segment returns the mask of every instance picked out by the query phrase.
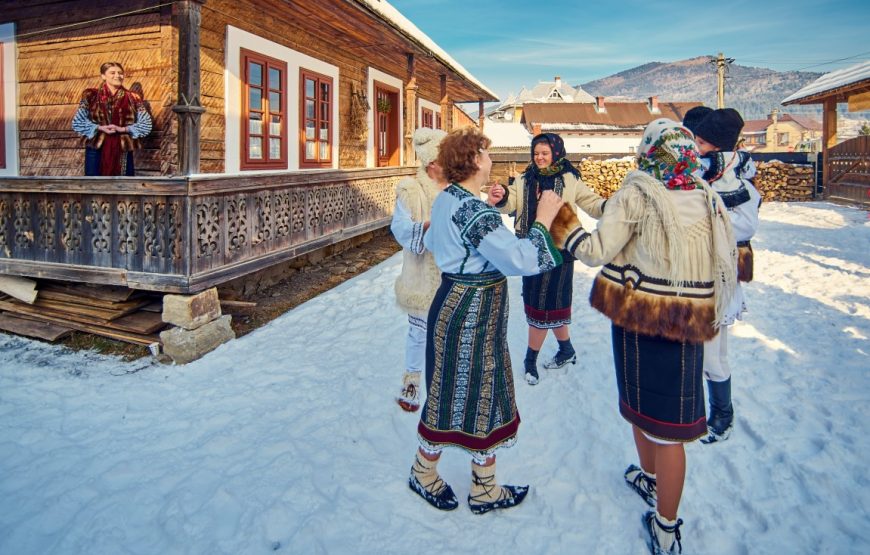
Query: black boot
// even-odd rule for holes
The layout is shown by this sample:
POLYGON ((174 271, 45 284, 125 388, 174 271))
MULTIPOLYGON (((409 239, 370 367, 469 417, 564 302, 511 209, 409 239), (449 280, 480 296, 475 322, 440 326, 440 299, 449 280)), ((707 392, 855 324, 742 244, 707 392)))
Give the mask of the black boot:
POLYGON ((536 385, 539 380, 539 375, 537 369, 537 358, 539 351, 536 351, 530 348, 527 348, 527 353, 524 362, 525 378, 529 385, 536 385))
POLYGON ((576 364, 577 355, 569 338, 566 340, 558 340, 559 348, 553 359, 547 362, 543 365, 545 369, 558 369, 570 364, 576 364))
POLYGON ((709 435, 701 440, 705 444, 728 440, 733 427, 733 417, 734 413, 731 398, 731 378, 729 377, 726 381, 718 382, 707 380, 708 391, 710 403, 710 414, 707 421, 709 435))

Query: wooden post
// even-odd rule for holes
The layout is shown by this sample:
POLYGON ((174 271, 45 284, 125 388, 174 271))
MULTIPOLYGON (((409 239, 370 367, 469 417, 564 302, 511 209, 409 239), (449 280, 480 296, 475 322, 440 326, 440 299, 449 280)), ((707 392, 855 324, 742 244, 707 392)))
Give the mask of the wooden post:
POLYGON ((484 133, 484 102, 482 98, 479 98, 478 123, 479 130, 484 133))
POLYGON ((725 89, 724 85, 725 79, 725 59, 723 53, 719 52, 717 60, 717 108, 721 109, 725 107, 724 97, 725 93, 725 89))
POLYGON ((404 165, 409 166, 415 165, 416 157, 413 145, 413 136, 414 132, 417 127, 417 93, 418 87, 416 83, 416 70, 415 57, 413 53, 407 53, 407 80, 405 102, 405 118, 404 157, 405 158, 404 165))
POLYGON ((449 132, 453 126, 452 118, 449 110, 450 106, 447 89, 447 74, 440 74, 440 81, 441 96, 440 105, 443 130, 449 132))
POLYGON ((826 198, 829 194, 828 186, 830 175, 830 166, 829 152, 837 143, 837 103, 835 99, 831 98, 824 101, 823 110, 823 135, 822 139, 823 169, 823 179, 824 195, 826 198))
POLYGON ((181 0, 173 5, 175 24, 178 30, 179 39, 178 52, 178 88, 176 104, 171 107, 178 117, 178 143, 179 173, 186 176, 200 172, 200 115, 206 111, 200 101, 200 39, 201 7, 205 0, 181 0))

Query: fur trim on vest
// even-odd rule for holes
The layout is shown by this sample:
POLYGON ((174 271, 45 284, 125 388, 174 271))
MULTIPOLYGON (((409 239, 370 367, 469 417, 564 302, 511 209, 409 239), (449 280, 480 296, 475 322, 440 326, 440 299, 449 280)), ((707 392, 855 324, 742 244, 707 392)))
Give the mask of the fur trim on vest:
MULTIPOLYGON (((407 313, 423 317, 427 315, 430 304, 441 282, 441 273, 437 266, 431 253, 427 252, 417 255, 405 249, 403 253, 403 266, 395 284, 396 302, 407 313)), ((409 211, 414 221, 421 222, 429 219, 434 199, 441 190, 437 185, 425 172, 425 168, 420 168, 414 178, 403 179, 397 187, 397 198, 409 211)))

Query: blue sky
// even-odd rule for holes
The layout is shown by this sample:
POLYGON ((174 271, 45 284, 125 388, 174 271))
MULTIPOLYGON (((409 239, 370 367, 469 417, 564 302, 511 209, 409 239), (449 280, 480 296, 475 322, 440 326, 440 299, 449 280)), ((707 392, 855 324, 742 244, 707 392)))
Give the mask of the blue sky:
POLYGON ((722 52, 738 64, 780 70, 832 71, 870 58, 870 0, 743 0, 695 2, 671 1, 506 0, 483 2, 472 0, 388 0, 394 6, 470 72, 503 99, 510 93, 560 75, 564 81, 574 86, 650 62, 669 62, 722 52))

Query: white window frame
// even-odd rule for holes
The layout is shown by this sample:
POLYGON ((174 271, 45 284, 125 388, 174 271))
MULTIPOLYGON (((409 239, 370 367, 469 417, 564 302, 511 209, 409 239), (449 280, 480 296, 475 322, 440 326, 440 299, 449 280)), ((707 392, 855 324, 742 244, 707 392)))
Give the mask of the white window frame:
POLYGON ((0 40, 3 44, 3 58, 2 62, 3 74, 0 78, 0 84, 3 88, 3 111, 5 122, 4 134, 5 142, 5 154, 6 168, 0 168, 0 176, 17 176, 19 172, 19 156, 17 102, 17 58, 16 54, 17 50, 15 38, 15 23, 1 23, 0 28, 0 40))
POLYGON ((366 148, 366 168, 376 168, 375 136, 375 112, 373 104, 375 97, 374 82, 377 81, 395 88, 399 91, 398 97, 399 101, 399 153, 400 167, 404 162, 404 140, 402 140, 402 135, 404 128, 404 120, 403 97, 404 85, 401 79, 392 76, 372 67, 367 67, 367 96, 371 107, 368 112, 367 117, 368 134, 366 148))
POLYGON ((339 107, 339 68, 333 65, 235 27, 227 25, 224 80, 225 84, 225 174, 254 173, 279 173, 289 171, 321 171, 328 168, 300 168, 299 138, 300 116, 300 69, 307 69, 333 78, 332 103, 332 169, 338 169, 340 128, 339 107), (243 48, 287 63, 287 76, 286 91, 287 95, 288 169, 267 170, 263 169, 241 170, 242 81, 241 52, 243 48))
POLYGON ((422 127, 422 114, 424 108, 433 111, 433 125, 435 125, 441 110, 440 104, 435 103, 422 98, 418 98, 418 107, 416 128, 422 127))

